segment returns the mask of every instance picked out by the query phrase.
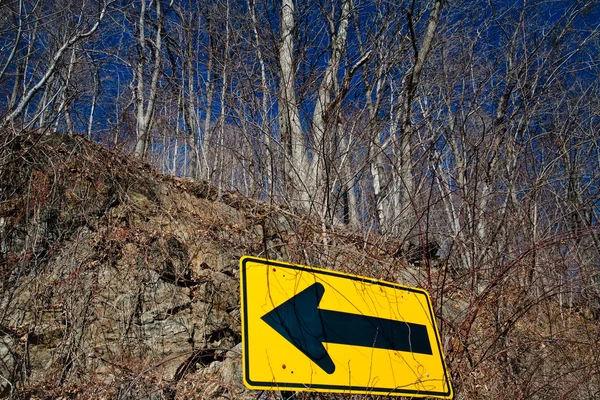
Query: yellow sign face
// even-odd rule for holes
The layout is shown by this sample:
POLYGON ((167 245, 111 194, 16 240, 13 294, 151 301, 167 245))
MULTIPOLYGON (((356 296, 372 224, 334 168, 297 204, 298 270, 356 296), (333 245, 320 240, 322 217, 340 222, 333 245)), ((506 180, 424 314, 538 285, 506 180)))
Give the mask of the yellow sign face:
POLYGON ((423 290, 363 277, 338 272, 250 257, 242 257, 240 264, 244 384, 251 389, 282 390, 302 390, 406 396, 452 398, 453 394, 428 293, 423 290))

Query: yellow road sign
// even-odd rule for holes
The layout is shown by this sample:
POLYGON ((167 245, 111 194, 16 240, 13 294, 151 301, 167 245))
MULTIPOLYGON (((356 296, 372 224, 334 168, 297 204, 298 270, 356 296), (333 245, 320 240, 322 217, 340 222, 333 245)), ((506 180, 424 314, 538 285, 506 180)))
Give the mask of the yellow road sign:
POLYGON ((452 389, 429 296, 427 291, 369 278, 321 269, 244 256, 240 264, 244 384, 251 389, 282 390, 308 390, 349 393, 366 393, 386 395, 452 398, 452 389))

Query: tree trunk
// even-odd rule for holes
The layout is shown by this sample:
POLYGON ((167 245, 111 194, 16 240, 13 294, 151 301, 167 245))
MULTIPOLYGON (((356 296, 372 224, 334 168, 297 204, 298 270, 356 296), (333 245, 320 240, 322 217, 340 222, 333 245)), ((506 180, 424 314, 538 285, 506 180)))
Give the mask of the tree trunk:
POLYGON ((139 35, 138 39, 140 48, 141 58, 138 62, 136 70, 137 87, 136 88, 136 144, 134 154, 137 158, 145 159, 149 143, 149 135, 152 124, 155 111, 155 104, 158 92, 158 82, 161 69, 162 33, 162 24, 161 1, 155 0, 157 20, 158 18, 155 38, 153 43, 154 49, 154 61, 149 91, 146 96, 144 81, 144 70, 147 41, 145 30, 145 26, 147 9, 145 0, 142 0, 139 22, 139 35))
POLYGON ((279 123, 282 140, 284 144, 286 156, 286 165, 285 172, 289 179, 290 185, 290 194, 292 205, 306 210, 310 209, 310 199, 308 189, 311 184, 307 182, 308 172, 308 158, 305 150, 304 135, 301 126, 295 91, 294 48, 294 35, 295 21, 293 0, 282 0, 281 13, 281 27, 280 32, 281 44, 279 50, 280 83, 279 92, 279 123))

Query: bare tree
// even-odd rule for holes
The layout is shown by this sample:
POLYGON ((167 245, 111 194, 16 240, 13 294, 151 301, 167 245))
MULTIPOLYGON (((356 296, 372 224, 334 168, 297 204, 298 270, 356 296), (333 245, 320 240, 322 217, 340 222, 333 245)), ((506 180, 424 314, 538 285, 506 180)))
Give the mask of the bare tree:
MULTIPOLYGON (((80 4, 63 10, 63 18, 71 22, 62 26, 62 30, 51 36, 56 39, 56 43, 46 43, 42 37, 54 28, 43 13, 49 10, 40 2, 31 3, 20 1, 14 15, 17 21, 17 33, 12 43, 11 51, 2 68, 2 74, 9 70, 15 70, 14 90, 5 112, 0 121, 0 129, 4 129, 22 115, 38 93, 43 92, 56 76, 60 69, 64 64, 66 56, 70 57, 67 63, 71 68, 74 60, 76 46, 91 39, 104 19, 112 1, 101 1, 97 6, 96 11, 90 12, 90 7, 86 4, 80 4), (33 55, 41 53, 50 62, 46 64, 34 63, 33 55), (14 56, 19 52, 24 52, 23 58, 14 56), (27 41, 22 40, 23 35, 27 35, 27 41)), ((39 101, 38 108, 39 112, 35 113, 34 118, 45 112, 49 104, 48 99, 53 94, 45 93, 44 100, 39 101)), ((58 107, 59 111, 64 111, 66 107, 58 107)))
POLYGON ((162 59, 163 19, 161 0, 156 0, 147 4, 146 0, 141 0, 138 20, 137 31, 138 60, 135 66, 135 78, 136 84, 135 97, 136 119, 137 123, 136 128, 136 143, 134 153, 136 157, 145 158, 148 148, 150 130, 152 126, 155 111, 156 101, 158 94, 158 86, 161 70, 162 59), (147 23, 149 8, 154 4, 154 19, 155 25, 154 40, 150 43, 147 30, 147 23), (150 73, 150 86, 146 91, 146 81, 145 66, 152 62, 152 67, 150 73))

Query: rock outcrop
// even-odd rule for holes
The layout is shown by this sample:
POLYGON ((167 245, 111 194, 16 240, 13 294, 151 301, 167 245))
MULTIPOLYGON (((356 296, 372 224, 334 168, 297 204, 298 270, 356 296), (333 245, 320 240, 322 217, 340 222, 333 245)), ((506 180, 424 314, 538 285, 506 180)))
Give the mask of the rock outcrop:
MULTIPOLYGON (((0 385, 4 394, 27 393, 51 397, 70 392, 81 397, 156 398, 186 397, 207 398, 237 398, 252 397, 242 386, 240 357, 239 258, 245 254, 342 269, 390 279, 400 279, 379 260, 375 249, 369 257, 369 242, 356 236, 329 235, 325 249, 323 237, 309 222, 282 209, 227 193, 217 200, 217 193, 209 184, 163 176, 153 169, 79 137, 35 136, 17 138, 11 145, 16 157, 0 171, 2 291, 0 326, 0 385)), ((403 280, 414 284, 419 278, 419 270, 406 268, 403 280)))
MULTIPOLYGON (((235 193, 220 193, 207 183, 164 176, 151 167, 80 137, 20 135, 0 148, 0 395, 20 399, 257 399, 260 393, 248 391, 242 384, 239 285, 239 258, 245 254, 348 272, 424 288, 430 292, 457 399, 510 397, 538 399, 555 398, 588 399, 599 393, 597 344, 600 332, 595 315, 568 303, 571 287, 536 284, 527 274, 527 259, 516 254, 510 260, 495 260, 489 270, 455 271, 434 243, 419 238, 414 245, 340 226, 325 227, 283 207, 249 199, 235 193)), ((348 398, 352 396, 319 394, 319 398, 348 398)), ((273 394, 263 394, 261 398, 275 398, 273 394)), ((300 399, 312 398, 310 394, 301 394, 300 399)))

